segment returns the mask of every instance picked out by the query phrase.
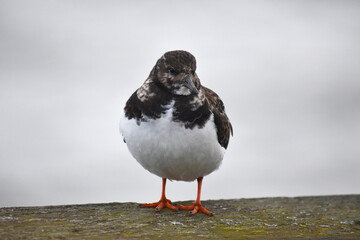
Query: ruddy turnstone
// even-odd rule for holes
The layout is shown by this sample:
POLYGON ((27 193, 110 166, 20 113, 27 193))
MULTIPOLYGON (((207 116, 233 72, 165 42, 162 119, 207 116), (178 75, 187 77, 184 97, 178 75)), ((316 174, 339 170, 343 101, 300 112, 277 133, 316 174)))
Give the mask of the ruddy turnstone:
POLYGON ((194 56, 187 51, 168 51, 157 61, 143 85, 135 91, 127 101, 121 116, 120 130, 129 150, 133 156, 145 169, 162 178, 162 193, 161 198, 158 202, 140 205, 144 207, 154 207, 157 212, 165 207, 175 210, 192 210, 190 214, 195 214, 200 211, 208 215, 213 214, 202 206, 200 200, 201 189, 203 177, 218 169, 223 159, 229 141, 230 133, 232 134, 232 126, 226 114, 223 102, 215 92, 201 85, 200 81, 196 73, 196 61, 194 56), (197 199, 191 206, 173 205, 165 196, 166 179, 181 181, 198 181, 198 188, 197 199))

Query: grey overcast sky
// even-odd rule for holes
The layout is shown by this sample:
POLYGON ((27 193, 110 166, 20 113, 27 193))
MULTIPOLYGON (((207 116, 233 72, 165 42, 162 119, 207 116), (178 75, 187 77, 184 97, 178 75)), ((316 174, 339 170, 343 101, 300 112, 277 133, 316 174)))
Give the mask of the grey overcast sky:
MULTIPOLYGON (((222 165, 219 170, 204 178, 202 198, 209 199, 340 194, 360 194, 360 1, 103 1, 42 1, 0 0, 0 206, 20 206, 107 202, 153 202, 160 198, 161 179, 143 169, 131 156, 121 138, 118 129, 120 112, 129 96, 143 83, 158 58, 166 51, 180 49, 189 51, 197 58, 198 68, 197 73, 204 85, 216 91, 222 98, 235 131, 222 165)), ((167 196, 174 201, 195 199, 197 183, 169 182, 167 186, 167 196)))

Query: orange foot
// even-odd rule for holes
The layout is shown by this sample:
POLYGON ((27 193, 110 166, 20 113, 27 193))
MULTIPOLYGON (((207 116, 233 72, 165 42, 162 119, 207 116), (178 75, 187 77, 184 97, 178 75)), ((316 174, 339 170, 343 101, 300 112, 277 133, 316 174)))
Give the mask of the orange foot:
POLYGON ((201 189, 203 177, 199 177, 197 180, 198 184, 198 189, 197 198, 195 202, 193 202, 193 205, 189 206, 178 205, 179 209, 184 210, 192 210, 191 213, 193 215, 194 215, 200 211, 201 212, 209 216, 213 216, 213 214, 209 211, 203 207, 200 201, 201 189))
POLYGON ((166 178, 163 178, 162 181, 162 191, 161 198, 159 201, 154 203, 140 204, 140 207, 155 207, 155 211, 157 212, 161 211, 164 207, 174 210, 178 210, 178 207, 175 206, 171 204, 171 201, 165 197, 165 192, 166 178))
POLYGON ((142 204, 139 206, 144 208, 147 207, 155 207, 155 211, 157 212, 161 211, 164 207, 167 208, 174 210, 178 210, 178 207, 175 206, 170 203, 172 202, 168 199, 164 198, 157 202, 152 203, 148 203, 142 204))
POLYGON ((203 207, 201 203, 199 202, 200 203, 193 202, 193 205, 189 206, 185 206, 181 205, 177 206, 180 208, 178 209, 185 210, 193 210, 190 212, 192 216, 193 215, 194 215, 200 211, 201 212, 209 216, 213 216, 213 215, 210 211, 203 207))

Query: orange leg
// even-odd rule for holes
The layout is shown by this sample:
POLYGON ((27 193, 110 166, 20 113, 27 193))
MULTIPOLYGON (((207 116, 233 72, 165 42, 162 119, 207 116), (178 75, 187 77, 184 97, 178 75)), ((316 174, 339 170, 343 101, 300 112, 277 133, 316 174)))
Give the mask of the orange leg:
POLYGON ((197 179, 198 183, 198 187, 197 198, 195 202, 193 202, 193 205, 189 206, 178 205, 179 209, 184 210, 192 210, 191 213, 193 215, 200 211, 207 215, 212 216, 214 215, 209 211, 203 207, 200 201, 201 189, 203 177, 200 177, 197 179))
POLYGON ((170 200, 165 198, 165 192, 166 178, 163 178, 162 181, 162 191, 161 198, 158 202, 142 204, 141 203, 140 207, 155 207, 155 211, 159 212, 160 211, 165 207, 174 210, 178 210, 178 208, 172 205, 170 200))

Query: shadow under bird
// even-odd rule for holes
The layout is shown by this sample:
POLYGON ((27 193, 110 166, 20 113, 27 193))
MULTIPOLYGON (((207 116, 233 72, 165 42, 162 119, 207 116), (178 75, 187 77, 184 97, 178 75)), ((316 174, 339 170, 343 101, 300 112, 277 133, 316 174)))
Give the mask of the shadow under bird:
POLYGON ((211 212, 203 207, 200 201, 201 189, 203 177, 218 169, 222 161, 232 133, 232 126, 226 114, 223 102, 215 92, 201 85, 200 80, 196 73, 196 61, 193 55, 185 51, 178 50, 167 52, 157 61, 150 74, 141 87, 136 90, 129 98, 121 115, 120 124, 120 130, 131 154, 145 169, 162 178, 162 192, 160 200, 154 203, 141 204, 142 207, 154 207, 157 212, 165 207, 175 210, 192 210, 190 214, 195 214, 199 211, 211 216, 211 212), (191 206, 173 205, 165 195, 166 179, 181 181, 198 181, 198 191, 196 200, 191 206))

